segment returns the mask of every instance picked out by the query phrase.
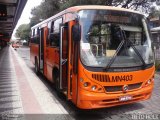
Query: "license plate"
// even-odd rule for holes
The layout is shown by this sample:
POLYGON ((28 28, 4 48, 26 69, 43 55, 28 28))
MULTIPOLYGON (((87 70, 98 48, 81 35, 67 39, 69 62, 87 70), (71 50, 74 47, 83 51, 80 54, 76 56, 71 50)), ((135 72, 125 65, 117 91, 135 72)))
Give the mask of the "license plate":
POLYGON ((121 96, 119 99, 119 101, 127 101, 132 99, 132 96, 126 95, 128 96, 121 96))

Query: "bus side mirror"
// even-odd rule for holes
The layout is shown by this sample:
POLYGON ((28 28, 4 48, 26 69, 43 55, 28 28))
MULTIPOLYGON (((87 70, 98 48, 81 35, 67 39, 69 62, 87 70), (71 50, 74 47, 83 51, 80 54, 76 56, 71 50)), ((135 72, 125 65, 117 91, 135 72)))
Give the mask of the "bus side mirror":
POLYGON ((76 41, 74 42, 78 41, 77 42, 80 41, 81 37, 81 26, 79 24, 75 24, 74 26, 73 24, 72 31, 72 37, 73 41, 76 41))

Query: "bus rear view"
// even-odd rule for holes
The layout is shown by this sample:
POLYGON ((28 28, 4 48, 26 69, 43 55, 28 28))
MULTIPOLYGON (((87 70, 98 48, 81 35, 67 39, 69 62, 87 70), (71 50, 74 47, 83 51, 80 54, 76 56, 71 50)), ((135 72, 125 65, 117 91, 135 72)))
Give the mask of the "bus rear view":
POLYGON ((84 109, 107 107, 125 104, 131 103, 143 100, 149 99, 151 95, 153 89, 154 75, 155 68, 154 67, 154 57, 152 49, 150 34, 147 24, 146 19, 143 15, 134 12, 115 10, 89 9, 85 9, 78 12, 79 18, 79 23, 81 27, 80 53, 79 57, 78 68, 78 94, 77 106, 84 109))

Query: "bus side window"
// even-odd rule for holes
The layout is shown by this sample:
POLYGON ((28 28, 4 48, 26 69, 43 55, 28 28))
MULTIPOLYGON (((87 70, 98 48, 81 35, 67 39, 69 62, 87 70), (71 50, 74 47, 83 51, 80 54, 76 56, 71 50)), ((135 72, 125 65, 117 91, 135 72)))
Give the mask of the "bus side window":
POLYGON ((33 30, 32 28, 31 37, 33 37, 33 30))
POLYGON ((34 43, 39 44, 39 28, 35 28, 34 33, 34 43))
POLYGON ((38 38, 40 34, 40 29, 38 27, 37 29, 37 34, 38 38))
POLYGON ((60 25, 62 22, 62 18, 55 20, 54 23, 52 22, 50 36, 50 46, 52 46, 59 47, 60 35, 60 25))
POLYGON ((33 41, 32 37, 33 39, 33 29, 31 30, 30 39, 30 43, 34 42, 33 41))
POLYGON ((54 21, 52 21, 51 26, 49 33, 50 33, 49 36, 49 40, 50 38, 49 42, 50 46, 54 46, 54 41, 53 43, 54 38, 53 35, 54 25, 54 21))
POLYGON ((48 28, 47 36, 47 40, 46 43, 48 47, 50 44, 50 38, 51 28, 52 22, 49 22, 47 26, 48 28))
POLYGON ((35 29, 33 29, 33 35, 32 35, 34 38, 35 34, 35 29))
POLYGON ((31 42, 31 43, 35 43, 34 40, 35 42, 34 37, 35 33, 35 29, 32 29, 31 42))
POLYGON ((37 44, 39 44, 40 38, 40 30, 41 29, 37 28, 37 34, 36 38, 37 40, 37 44))
POLYGON ((37 33, 37 28, 35 28, 34 31, 34 43, 37 43, 36 35, 37 33))

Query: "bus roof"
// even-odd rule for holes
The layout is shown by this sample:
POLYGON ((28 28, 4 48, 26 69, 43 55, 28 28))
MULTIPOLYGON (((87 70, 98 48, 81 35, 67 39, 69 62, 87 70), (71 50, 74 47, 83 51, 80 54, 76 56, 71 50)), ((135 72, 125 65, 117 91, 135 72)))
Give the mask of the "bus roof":
POLYGON ((89 9, 103 10, 111 10, 124 11, 131 12, 139 14, 142 14, 140 13, 139 12, 124 8, 116 7, 112 6, 108 6, 96 5, 85 5, 83 6, 77 6, 71 7, 65 10, 77 11, 89 9))
POLYGON ((66 13, 75 13, 81 10, 88 10, 86 9, 91 10, 108 10, 123 11, 130 12, 142 15, 144 14, 139 13, 141 12, 131 10, 129 9, 116 7, 112 6, 108 6, 96 5, 85 5, 83 6, 76 6, 68 8, 63 11, 58 13, 59 14, 54 15, 51 17, 37 24, 30 29, 32 29, 37 28, 35 27, 41 26, 41 25, 46 23, 57 17, 62 15, 66 13))

